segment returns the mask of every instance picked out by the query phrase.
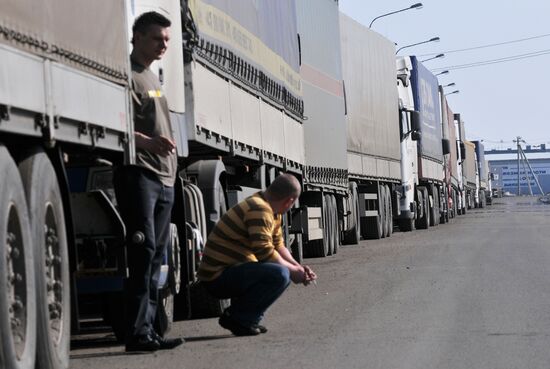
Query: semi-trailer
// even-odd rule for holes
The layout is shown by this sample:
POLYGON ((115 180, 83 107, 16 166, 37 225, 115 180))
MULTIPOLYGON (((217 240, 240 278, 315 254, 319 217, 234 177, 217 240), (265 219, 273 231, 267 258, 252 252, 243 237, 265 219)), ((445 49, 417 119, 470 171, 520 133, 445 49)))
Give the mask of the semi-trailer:
MULTIPOLYGON (((332 0, 302 0, 296 2, 297 12, 298 34, 300 42, 300 72, 302 84, 302 95, 304 103, 304 131, 305 167, 303 178, 303 192, 300 198, 300 212, 294 212, 305 219, 302 234, 295 237, 302 237, 304 253, 308 256, 327 256, 337 252, 343 238, 343 229, 351 228, 358 222, 357 205, 352 215, 344 216, 344 211, 347 207, 349 198, 348 185, 347 141, 341 54, 340 49, 340 28, 338 3, 332 0)), ((360 239, 355 226, 355 232, 351 236, 354 244, 360 239)), ((350 237, 345 237, 348 242, 350 237)))
POLYGON ((360 234, 364 238, 379 238, 390 236, 393 230, 393 216, 399 214, 398 198, 402 183, 401 164, 401 140, 397 90, 396 86, 395 57, 395 44, 377 33, 360 24, 344 14, 340 14, 342 66, 345 87, 347 140, 347 163, 350 186, 349 205, 350 215, 345 232, 351 242, 356 242, 360 234))
POLYGON ((475 145, 472 141, 464 140, 465 148, 465 159, 463 163, 464 185, 466 204, 467 209, 475 208, 479 201, 479 174, 475 149, 475 145))
POLYGON ((445 155, 444 167, 445 173, 445 178, 446 200, 444 206, 446 206, 447 214, 444 218, 451 219, 456 217, 458 208, 459 185, 458 176, 458 152, 456 142, 456 131, 454 119, 454 115, 447 101, 442 87, 440 86, 441 107, 442 117, 442 127, 443 137, 447 139, 449 143, 449 154, 445 155))

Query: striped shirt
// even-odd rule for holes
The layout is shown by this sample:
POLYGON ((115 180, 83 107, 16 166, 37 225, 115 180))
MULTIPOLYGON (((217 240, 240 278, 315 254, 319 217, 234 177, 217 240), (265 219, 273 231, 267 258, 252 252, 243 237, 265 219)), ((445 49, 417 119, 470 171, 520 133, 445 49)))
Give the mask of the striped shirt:
POLYGON ((231 208, 219 221, 208 236, 203 256, 197 274, 200 281, 211 281, 218 277, 226 267, 248 262, 259 262, 272 260, 278 254, 276 250, 284 246, 281 223, 281 215, 275 215, 267 201, 263 197, 260 191, 231 208))

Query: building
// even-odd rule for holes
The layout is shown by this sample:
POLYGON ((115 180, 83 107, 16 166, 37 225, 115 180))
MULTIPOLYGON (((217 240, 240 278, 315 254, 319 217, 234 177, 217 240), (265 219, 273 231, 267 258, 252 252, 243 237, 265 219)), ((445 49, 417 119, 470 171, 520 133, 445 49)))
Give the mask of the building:
MULTIPOLYGON (((509 149, 505 150, 489 150, 485 151, 485 157, 489 164, 489 169, 492 176, 492 187, 505 193, 518 194, 518 158, 516 149, 509 149)), ((546 146, 543 144, 536 148, 529 145, 523 150, 533 171, 539 182, 545 194, 550 192, 550 149, 546 149, 546 146)), ((534 177, 525 160, 520 160, 519 165, 519 194, 524 195, 530 195, 529 185, 530 183, 532 194, 537 195, 541 194, 534 177)))

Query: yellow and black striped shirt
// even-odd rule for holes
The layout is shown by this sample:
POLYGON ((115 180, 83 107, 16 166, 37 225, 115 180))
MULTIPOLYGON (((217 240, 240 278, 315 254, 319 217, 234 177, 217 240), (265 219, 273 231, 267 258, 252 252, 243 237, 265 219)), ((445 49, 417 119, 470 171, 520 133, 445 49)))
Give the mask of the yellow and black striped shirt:
POLYGON ((258 192, 231 208, 219 221, 209 235, 206 244, 203 257, 197 273, 198 278, 203 281, 211 281, 218 277, 225 268, 247 262, 269 261, 277 253, 277 249, 284 246, 281 224, 281 215, 274 215, 269 203, 263 198, 262 194, 258 192))

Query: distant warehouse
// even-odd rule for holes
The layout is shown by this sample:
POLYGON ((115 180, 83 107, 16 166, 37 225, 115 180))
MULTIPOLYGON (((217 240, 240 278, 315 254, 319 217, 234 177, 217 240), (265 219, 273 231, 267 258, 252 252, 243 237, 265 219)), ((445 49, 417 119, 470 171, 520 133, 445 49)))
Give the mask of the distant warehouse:
MULTIPOLYGON (((492 187, 504 193, 518 194, 518 162, 517 151, 513 149, 505 150, 491 150, 485 151, 485 155, 486 159, 489 163, 489 169, 493 176, 492 187)), ((545 194, 550 192, 550 149, 547 149, 544 143, 540 147, 534 148, 528 145, 523 151, 545 194)), ((519 193, 522 195, 530 195, 529 185, 531 186, 531 190, 534 195, 541 195, 534 177, 528 165, 524 160, 520 160, 519 165, 519 193)))

